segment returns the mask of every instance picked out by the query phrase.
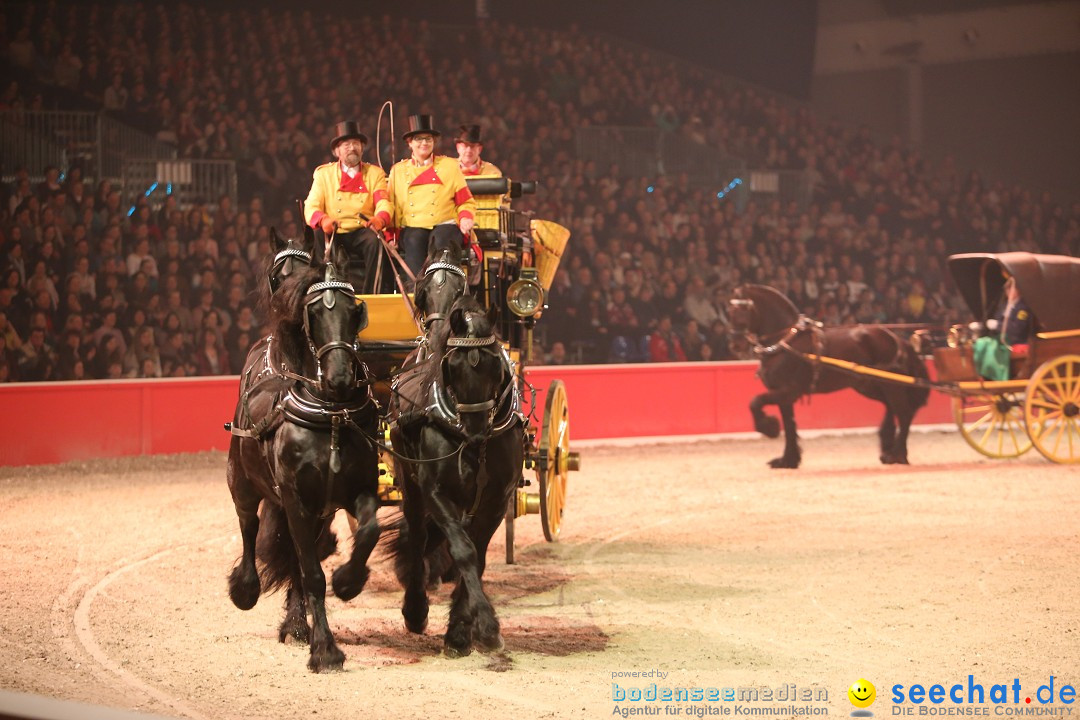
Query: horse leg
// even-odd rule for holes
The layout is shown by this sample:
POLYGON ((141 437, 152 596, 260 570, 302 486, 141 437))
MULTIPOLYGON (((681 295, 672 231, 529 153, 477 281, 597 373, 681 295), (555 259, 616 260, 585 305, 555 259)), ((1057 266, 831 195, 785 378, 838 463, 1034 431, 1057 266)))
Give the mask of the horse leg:
POLYGON ((298 498, 291 494, 287 497, 283 495, 283 502, 299 565, 300 575, 306 605, 311 614, 311 624, 312 630, 309 644, 310 652, 308 667, 313 673, 341 669, 345 658, 344 654, 337 646, 328 625, 325 606, 326 578, 321 566, 317 545, 325 523, 302 507, 298 498))
POLYGON ((777 405, 781 414, 785 439, 785 447, 783 455, 770 461, 769 466, 773 468, 798 468, 801 463, 801 455, 794 412, 794 402, 790 400, 778 400, 777 405))
POLYGON ((484 636, 490 638, 498 635, 499 624, 491 604, 483 590, 480 578, 477 551, 475 546, 458 519, 459 515, 441 496, 433 492, 428 494, 428 500, 433 520, 440 527, 447 539, 450 553, 460 573, 460 577, 452 597, 449 626, 443 640, 447 656, 453 658, 465 656, 471 652, 473 619, 484 631, 484 636))
POLYGON ((766 414, 763 409, 765 405, 776 404, 775 396, 771 392, 767 392, 754 397, 750 404, 750 409, 753 417, 755 430, 772 440, 780 436, 780 422, 773 416, 766 414))
POLYGON ((404 574, 405 589, 402 611, 407 630, 416 634, 423 634, 427 628, 429 611, 429 601, 427 593, 428 575, 425 560, 425 551, 428 535, 424 499, 413 479, 405 477, 404 486, 405 495, 403 505, 404 518, 408 528, 408 535, 404 550, 404 574))
POLYGON ((879 440, 880 454, 879 459, 884 464, 889 464, 893 462, 893 458, 895 454, 896 432, 896 418, 891 405, 888 401, 885 401, 886 411, 879 429, 879 440))
POLYGON ((355 499, 353 514, 357 521, 357 528, 353 537, 353 550, 348 561, 336 569, 332 576, 332 586, 337 597, 347 601, 357 596, 362 590, 369 576, 367 561, 379 538, 379 528, 376 513, 378 506, 376 498, 371 495, 361 495, 355 499))
POLYGON ((292 577, 288 584, 286 596, 284 603, 285 616, 279 626, 278 641, 284 644, 290 637, 305 644, 310 644, 310 627, 307 621, 307 609, 298 565, 292 573, 292 577))
POLYGON ((232 570, 229 579, 229 595, 235 606, 242 610, 251 609, 256 604, 261 592, 261 586, 255 562, 256 556, 256 542, 259 526, 258 510, 261 498, 248 479, 241 466, 237 444, 239 439, 235 437, 228 464, 228 482, 239 522, 243 546, 242 556, 232 570))
MULTIPOLYGON (((499 497, 499 502, 492 508, 482 507, 469 526, 468 533, 476 549, 478 574, 482 580, 486 565, 486 555, 489 543, 502 520, 506 503, 504 492, 499 497)), ((480 615, 473 619, 472 636, 482 651, 497 651, 503 649, 504 643, 496 614, 492 611, 491 617, 480 615)), ((517 467, 521 466, 519 461, 517 467)))
POLYGON ((910 429, 917 407, 912 405, 906 394, 890 406, 896 422, 896 434, 889 455, 881 458, 882 462, 889 464, 908 464, 907 451, 907 441, 910 429))

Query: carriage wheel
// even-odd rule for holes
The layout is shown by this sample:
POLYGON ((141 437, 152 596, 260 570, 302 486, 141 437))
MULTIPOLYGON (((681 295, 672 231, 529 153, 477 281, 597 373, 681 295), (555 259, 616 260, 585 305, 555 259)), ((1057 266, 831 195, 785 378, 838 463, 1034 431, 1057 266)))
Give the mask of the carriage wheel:
POLYGON ((1029 381, 1025 406, 1025 414, 1028 433, 1036 448, 1049 460, 1059 463, 1080 463, 1080 355, 1065 355, 1045 362, 1039 367, 1029 381))
POLYGON ((964 395, 953 398, 954 418, 961 434, 971 447, 983 455, 993 458, 1016 458, 1031 449, 1032 443, 1024 426, 1023 400, 1013 393, 964 395))
POLYGON ((566 492, 567 478, 571 460, 569 449, 569 417, 565 385, 560 379, 552 380, 548 389, 542 423, 538 455, 537 473, 539 484, 542 527, 546 539, 550 542, 557 541, 561 528, 566 492))

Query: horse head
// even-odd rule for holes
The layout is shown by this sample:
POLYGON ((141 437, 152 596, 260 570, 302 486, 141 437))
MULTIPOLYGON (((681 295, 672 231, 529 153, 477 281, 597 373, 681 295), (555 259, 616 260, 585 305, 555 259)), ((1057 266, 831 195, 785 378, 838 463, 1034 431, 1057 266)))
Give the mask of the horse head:
POLYGON ((281 344, 284 365, 300 373, 325 401, 340 402, 347 401, 354 391, 366 381, 366 369, 358 354, 356 345, 358 333, 367 325, 367 310, 365 304, 356 300, 354 287, 343 279, 347 277, 347 253, 343 247, 331 246, 326 262, 311 261, 285 278, 271 300, 270 315, 274 336, 281 344))
POLYGON ((762 285, 746 284, 736 288, 730 301, 728 315, 733 334, 738 337, 754 336, 760 338, 791 328, 798 320, 800 314, 794 304, 783 294, 771 287, 762 285))
POLYGON ((414 302, 417 318, 422 320, 425 330, 434 322, 445 320, 451 307, 457 299, 467 294, 468 290, 466 273, 461 269, 460 262, 455 261, 453 253, 448 247, 426 263, 416 283, 414 302))
POLYGON ((450 331, 445 343, 446 350, 442 357, 439 369, 441 381, 452 401, 452 410, 458 418, 469 443, 476 444, 486 440, 491 434, 493 423, 504 396, 513 383, 512 373, 504 351, 493 329, 492 319, 472 296, 463 296, 455 302, 449 313, 450 331))

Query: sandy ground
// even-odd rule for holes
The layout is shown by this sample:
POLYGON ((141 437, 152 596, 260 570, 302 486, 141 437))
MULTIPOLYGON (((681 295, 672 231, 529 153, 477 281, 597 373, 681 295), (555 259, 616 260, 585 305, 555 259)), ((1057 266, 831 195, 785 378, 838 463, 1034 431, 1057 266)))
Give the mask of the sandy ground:
POLYGON ((282 597, 268 596, 249 612, 237 611, 226 595, 226 577, 241 547, 225 482, 223 454, 97 462, 44 468, 0 469, 0 543, 4 566, 0 642, 0 689, 184 718, 593 718, 633 705, 687 717, 740 704, 711 702, 616 703, 617 691, 635 687, 736 687, 809 689, 828 700, 742 703, 744 707, 809 708, 845 717, 852 711, 845 689, 861 677, 878 687, 877 717, 894 714, 888 691, 895 684, 966 682, 969 673, 986 686, 1020 680, 1027 695, 1051 677, 1080 687, 1080 511, 1080 469, 1050 464, 1034 454, 1019 461, 991 461, 973 453, 955 431, 913 436, 910 467, 880 466, 871 435, 804 439, 805 463, 799 471, 770 471, 764 463, 780 451, 779 443, 762 440, 586 450, 583 470, 572 477, 562 542, 545 544, 536 516, 518 521, 518 565, 505 566, 500 530, 485 579, 503 624, 507 654, 450 660, 440 654, 448 590, 438 591, 427 636, 411 636, 400 621, 400 593, 381 558, 363 595, 348 603, 328 600, 332 627, 347 656, 344 672, 316 676, 305 670, 307 647, 276 642, 282 597), (642 671, 667 673, 651 677, 614 675, 642 671))

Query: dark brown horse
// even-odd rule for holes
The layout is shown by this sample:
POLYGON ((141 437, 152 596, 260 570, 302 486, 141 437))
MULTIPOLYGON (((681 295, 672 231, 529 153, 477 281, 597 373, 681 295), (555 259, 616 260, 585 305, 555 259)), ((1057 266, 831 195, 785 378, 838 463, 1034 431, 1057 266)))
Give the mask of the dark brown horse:
POLYGON ((748 284, 737 288, 730 303, 730 319, 733 331, 748 338, 761 362, 758 374, 768 391, 753 398, 750 406, 756 430, 771 438, 779 437, 780 423, 762 410, 766 405, 776 405, 780 411, 785 437, 784 454, 768 463, 772 468, 797 468, 802 461, 793 409, 795 401, 805 395, 827 393, 849 388, 885 405, 885 415, 879 430, 881 462, 887 464, 907 464, 907 436, 915 413, 928 399, 930 390, 839 370, 803 356, 809 354, 834 358, 915 378, 929 379, 925 366, 911 347, 888 329, 874 325, 843 328, 824 328, 802 317, 793 303, 780 292, 768 286, 748 284))

